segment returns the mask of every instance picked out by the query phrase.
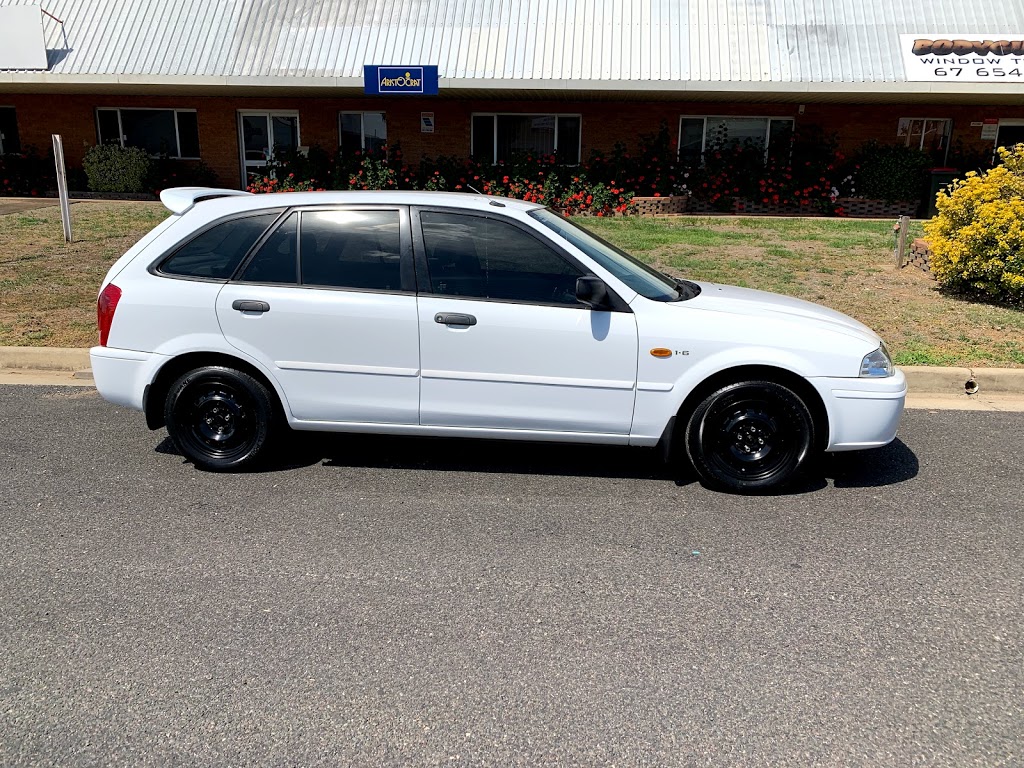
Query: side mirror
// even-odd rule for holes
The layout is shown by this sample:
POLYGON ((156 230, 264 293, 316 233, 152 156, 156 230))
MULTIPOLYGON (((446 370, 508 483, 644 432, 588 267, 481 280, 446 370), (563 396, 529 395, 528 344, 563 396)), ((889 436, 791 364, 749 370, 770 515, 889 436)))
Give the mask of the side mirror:
POLYGON ((596 310, 608 309, 608 289, 604 282, 599 278, 595 276, 585 276, 578 278, 576 286, 576 297, 578 301, 596 310))

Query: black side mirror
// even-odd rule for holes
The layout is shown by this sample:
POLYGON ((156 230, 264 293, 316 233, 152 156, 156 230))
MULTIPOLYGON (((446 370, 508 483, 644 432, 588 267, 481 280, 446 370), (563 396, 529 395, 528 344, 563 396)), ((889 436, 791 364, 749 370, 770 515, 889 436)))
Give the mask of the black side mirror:
POLYGON ((576 288, 576 296, 577 300, 593 309, 600 310, 608 308, 608 289, 604 282, 599 278, 595 276, 584 276, 577 279, 576 288))

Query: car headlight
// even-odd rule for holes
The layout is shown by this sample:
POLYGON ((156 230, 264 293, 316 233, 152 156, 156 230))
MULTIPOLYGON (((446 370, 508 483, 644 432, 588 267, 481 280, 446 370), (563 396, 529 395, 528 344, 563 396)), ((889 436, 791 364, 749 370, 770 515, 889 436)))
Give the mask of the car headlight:
POLYGON ((894 375, 894 367, 884 342, 878 348, 864 357, 861 364, 860 377, 886 377, 894 375))

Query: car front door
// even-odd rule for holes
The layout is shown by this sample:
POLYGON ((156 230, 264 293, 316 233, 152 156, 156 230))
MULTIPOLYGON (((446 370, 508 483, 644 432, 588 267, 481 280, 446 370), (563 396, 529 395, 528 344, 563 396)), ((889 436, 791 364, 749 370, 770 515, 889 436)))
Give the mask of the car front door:
POLYGON ((292 210, 255 250, 217 297, 217 315, 227 342, 265 364, 282 385, 292 414, 303 421, 414 424, 418 422, 419 353, 415 288, 407 208, 393 206, 292 210))
POLYGON ((634 316, 624 304, 616 311, 592 310, 575 299, 576 279, 588 273, 580 264, 528 228, 505 217, 437 209, 414 209, 414 235, 420 291, 418 306, 421 361, 420 424, 434 426, 627 436, 634 408, 638 340, 634 316))

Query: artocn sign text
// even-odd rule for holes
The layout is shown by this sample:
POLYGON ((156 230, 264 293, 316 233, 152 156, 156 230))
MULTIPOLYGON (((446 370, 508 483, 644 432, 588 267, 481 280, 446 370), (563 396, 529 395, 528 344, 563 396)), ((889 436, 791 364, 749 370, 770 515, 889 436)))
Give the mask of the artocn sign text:
POLYGON ((438 66, 386 66, 364 65, 364 92, 369 95, 436 95, 438 91, 438 66))
POLYGON ((1016 33, 1000 36, 969 34, 946 35, 926 34, 912 35, 900 34, 900 43, 907 81, 993 83, 1024 83, 1024 34, 1016 33))

